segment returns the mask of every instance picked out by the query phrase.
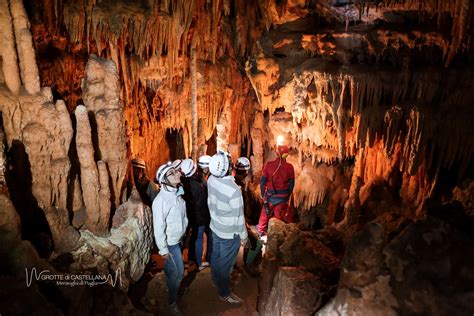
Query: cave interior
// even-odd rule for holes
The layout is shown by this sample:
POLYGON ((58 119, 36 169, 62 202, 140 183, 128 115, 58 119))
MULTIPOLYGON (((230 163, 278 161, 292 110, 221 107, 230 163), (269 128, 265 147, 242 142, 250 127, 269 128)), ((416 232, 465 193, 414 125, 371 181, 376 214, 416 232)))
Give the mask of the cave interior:
MULTIPOLYGON (((166 314, 166 285, 154 244, 151 208, 143 204, 133 187, 132 158, 144 159, 148 178, 155 179, 158 167, 167 161, 215 154, 218 149, 228 152, 235 163, 238 157, 249 157, 251 165, 244 196, 248 225, 256 225, 263 204, 259 185, 265 163, 274 159, 278 136, 290 148, 287 160, 295 169, 295 185, 289 206, 296 212, 294 224, 271 219, 267 239, 253 273, 237 267, 237 280, 248 277, 239 290, 246 302, 234 315, 471 315, 474 311, 474 154, 474 37, 474 3, 469 0, 28 0, 0 0, 0 237, 1 241, 0 315, 166 314), (59 284, 57 279, 36 277, 30 285, 32 268, 60 278, 82 275, 109 275, 120 271, 120 285, 110 281, 95 286, 59 284)), ((228 307, 195 296, 182 303, 185 315, 221 315, 228 307)))

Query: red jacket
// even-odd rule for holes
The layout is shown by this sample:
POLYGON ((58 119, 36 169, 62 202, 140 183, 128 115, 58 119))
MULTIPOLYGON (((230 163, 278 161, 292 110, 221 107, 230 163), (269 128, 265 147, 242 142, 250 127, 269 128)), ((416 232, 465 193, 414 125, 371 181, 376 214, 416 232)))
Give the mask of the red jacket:
POLYGON ((274 160, 266 163, 263 170, 262 175, 261 184, 260 182, 261 193, 267 201, 274 205, 284 202, 287 202, 292 192, 294 185, 294 169, 292 165, 279 157, 274 160))

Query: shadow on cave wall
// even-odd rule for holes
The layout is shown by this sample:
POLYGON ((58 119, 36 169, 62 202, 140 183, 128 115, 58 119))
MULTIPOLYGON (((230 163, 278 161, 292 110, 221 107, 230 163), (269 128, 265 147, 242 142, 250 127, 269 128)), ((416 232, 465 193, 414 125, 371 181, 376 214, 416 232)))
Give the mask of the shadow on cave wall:
POLYGON ((181 159, 185 158, 185 152, 184 147, 185 149, 184 143, 182 129, 178 130, 174 129, 167 129, 166 132, 166 140, 169 150, 169 159, 172 161, 176 159, 181 159))
POLYGON ((7 149, 8 166, 6 173, 6 180, 11 200, 16 210, 20 217, 21 223, 21 227, 22 239, 30 241, 35 247, 41 257, 48 257, 53 248, 53 244, 51 232, 43 210, 38 205, 38 203, 32 192, 32 177, 29 160, 23 143, 17 140, 13 140, 11 148, 7 149))

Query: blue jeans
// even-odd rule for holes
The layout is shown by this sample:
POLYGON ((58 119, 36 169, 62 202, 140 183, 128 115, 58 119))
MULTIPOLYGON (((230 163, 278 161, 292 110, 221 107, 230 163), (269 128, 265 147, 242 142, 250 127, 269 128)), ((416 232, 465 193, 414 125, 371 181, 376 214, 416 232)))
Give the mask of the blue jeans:
POLYGON ((218 289, 219 295, 222 297, 226 297, 231 293, 230 284, 231 274, 240 246, 240 236, 235 233, 233 239, 223 239, 219 237, 212 231, 213 250, 212 251, 211 266, 212 278, 218 289))
POLYGON ((210 230, 208 226, 198 226, 200 227, 196 227, 197 232, 195 238, 195 243, 194 241, 195 246, 196 262, 198 267, 201 266, 202 262, 203 250, 203 238, 204 232, 206 233, 207 237, 207 244, 206 261, 210 262, 212 253, 212 235, 210 234, 210 230))
POLYGON ((184 275, 184 265, 182 257, 181 249, 180 244, 175 244, 177 245, 168 246, 170 257, 166 261, 164 266, 164 270, 166 278, 169 296, 169 304, 175 303, 177 299, 179 287, 184 275))

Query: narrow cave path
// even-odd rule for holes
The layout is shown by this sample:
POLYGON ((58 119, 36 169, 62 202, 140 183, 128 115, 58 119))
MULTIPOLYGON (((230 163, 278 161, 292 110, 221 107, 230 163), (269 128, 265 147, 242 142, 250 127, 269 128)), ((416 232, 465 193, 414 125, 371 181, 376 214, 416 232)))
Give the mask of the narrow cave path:
POLYGON ((235 270, 233 274, 233 290, 235 294, 244 300, 244 304, 239 306, 233 305, 220 301, 217 293, 217 289, 213 287, 211 280, 211 271, 208 267, 197 274, 190 286, 188 291, 181 299, 179 304, 184 315, 196 316, 201 315, 258 315, 256 310, 257 292, 257 282, 258 278, 252 277, 245 273, 241 273, 235 270))
MULTIPOLYGON (((258 315, 257 309, 258 277, 252 276, 246 272, 242 272, 235 268, 232 275, 232 288, 235 294, 244 300, 244 303, 240 305, 233 305, 220 301, 217 290, 213 285, 211 279, 211 269, 207 268, 199 272, 195 269, 195 265, 190 267, 186 264, 185 276, 183 280, 183 285, 188 290, 177 300, 183 316, 219 315, 236 316, 244 315, 249 316, 258 315)), ((148 268, 143 277, 135 284, 131 286, 131 290, 129 296, 136 308, 154 315, 170 315, 167 304, 166 287, 166 283, 164 273, 161 268, 162 264, 161 259, 157 254, 152 256, 153 260, 158 264, 155 268, 148 268)))

